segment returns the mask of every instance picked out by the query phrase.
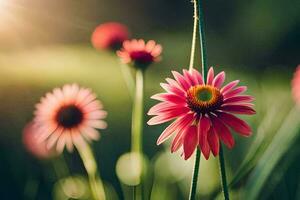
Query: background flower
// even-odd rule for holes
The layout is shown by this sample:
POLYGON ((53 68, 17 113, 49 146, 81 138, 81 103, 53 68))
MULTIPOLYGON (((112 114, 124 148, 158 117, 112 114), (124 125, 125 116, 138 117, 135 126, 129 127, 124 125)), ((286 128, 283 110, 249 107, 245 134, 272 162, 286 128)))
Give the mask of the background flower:
POLYGON ((292 82, 292 92, 294 99, 298 105, 299 103, 300 105, 300 66, 298 66, 294 74, 294 76, 292 82))
POLYGON ((120 51, 116 52, 121 59, 123 63, 128 64, 133 64, 133 66, 141 68, 145 68, 152 63, 160 60, 160 55, 162 51, 162 46, 156 43, 155 41, 151 40, 146 43, 145 42, 144 40, 140 39, 138 40, 134 39, 130 41, 128 40, 123 42, 123 47, 120 51))
POLYGON ((92 35, 91 39, 92 45, 93 43, 94 48, 99 49, 115 50, 119 49, 122 45, 123 41, 127 40, 129 37, 129 32, 126 26, 120 23, 116 22, 109 22, 107 23, 101 24, 97 26, 92 35))
POLYGON ((100 101, 96 99, 96 95, 89 89, 85 88, 81 88, 76 84, 67 84, 61 88, 55 88, 51 93, 47 93, 36 106, 34 123, 36 124, 36 131, 38 135, 37 140, 46 142, 49 149, 55 146, 58 152, 62 152, 66 145, 69 151, 73 151, 73 145, 85 145, 85 141, 98 140, 99 138, 99 134, 95 128, 102 129, 106 128, 106 124, 103 120, 106 116, 106 112, 102 110, 102 105, 100 101))

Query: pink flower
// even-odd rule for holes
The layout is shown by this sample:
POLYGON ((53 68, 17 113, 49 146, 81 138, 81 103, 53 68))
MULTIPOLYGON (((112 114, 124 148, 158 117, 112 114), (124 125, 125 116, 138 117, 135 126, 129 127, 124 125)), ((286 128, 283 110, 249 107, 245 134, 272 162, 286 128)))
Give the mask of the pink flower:
POLYGON ((300 105, 300 65, 299 65, 296 70, 294 74, 294 77, 292 81, 292 92, 295 102, 300 105))
POLYGON ((51 148, 52 149, 48 149, 46 146, 46 142, 45 141, 39 142, 38 141, 36 138, 37 137, 36 126, 33 122, 31 122, 27 124, 23 130, 23 143, 27 151, 33 155, 40 159, 47 159, 55 156, 56 154, 55 149, 51 148))
POLYGON ((162 51, 162 46, 156 43, 155 41, 151 40, 146 43, 145 42, 144 40, 140 39, 138 40, 134 39, 130 41, 124 41, 122 50, 117 51, 117 55, 121 58, 122 62, 126 64, 132 64, 136 67, 141 68, 145 68, 152 63, 160 60, 160 56, 162 51))
POLYGON ((96 100, 96 95, 89 89, 81 88, 76 84, 67 84, 62 87, 62 89, 56 87, 51 93, 47 93, 36 106, 35 117, 34 122, 36 126, 36 131, 38 135, 37 140, 41 142, 46 141, 48 150, 49 148, 56 147, 57 152, 61 153, 66 145, 68 151, 73 151, 73 145, 86 145, 85 141, 98 140, 99 138, 99 134, 95 128, 104 129, 108 125, 102 120, 106 117, 107 113, 102 110, 102 105, 100 101, 96 100))
POLYGON ((158 94, 151 97, 162 102, 154 106, 149 110, 148 115, 155 115, 148 122, 149 125, 155 125, 174 120, 163 132, 157 140, 158 145, 167 140, 171 135, 176 134, 172 142, 171 149, 172 153, 183 147, 183 154, 185 159, 188 159, 193 153, 197 146, 200 148, 205 158, 208 159, 211 151, 215 157, 219 154, 220 140, 228 147, 231 148, 234 146, 234 139, 230 131, 233 130, 243 136, 250 136, 251 132, 250 126, 245 122, 233 114, 240 114, 251 115, 256 113, 251 102, 255 99, 251 96, 242 94, 248 89, 244 86, 236 86, 240 81, 233 81, 222 87, 225 80, 225 72, 221 72, 215 76, 212 66, 209 70, 206 84, 201 75, 197 70, 188 71, 183 69, 183 75, 175 71, 172 72, 175 79, 167 78, 167 83, 161 83, 161 85, 167 92, 158 94))
POLYGON ((123 41, 127 40, 129 37, 129 32, 126 26, 116 22, 108 22, 110 23, 105 23, 98 26, 94 31, 91 38, 91 41, 94 47, 94 48, 98 49, 117 50, 122 46, 123 41))

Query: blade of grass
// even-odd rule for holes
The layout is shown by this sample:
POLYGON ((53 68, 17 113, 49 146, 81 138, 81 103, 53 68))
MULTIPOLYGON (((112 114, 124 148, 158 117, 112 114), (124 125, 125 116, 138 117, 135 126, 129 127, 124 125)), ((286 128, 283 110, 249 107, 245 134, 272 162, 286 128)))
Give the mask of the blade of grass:
POLYGON ((284 155, 291 146, 298 133, 300 126, 299 120, 300 116, 299 110, 295 107, 293 107, 280 128, 274 137, 274 138, 260 159, 256 167, 254 168, 246 185, 244 194, 247 199, 251 200, 257 199, 266 181, 279 161, 284 155))

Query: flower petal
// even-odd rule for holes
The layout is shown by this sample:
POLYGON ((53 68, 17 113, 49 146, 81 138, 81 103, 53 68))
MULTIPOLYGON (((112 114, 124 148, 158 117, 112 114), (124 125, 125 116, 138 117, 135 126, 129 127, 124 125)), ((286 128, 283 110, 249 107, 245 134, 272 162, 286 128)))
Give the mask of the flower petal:
POLYGON ((208 141, 211 149, 214 156, 217 156, 219 153, 220 144, 219 143, 219 138, 213 127, 211 127, 208 133, 208 141))
POLYGON ((210 147, 207 138, 208 132, 211 126, 209 118, 205 117, 207 116, 202 116, 202 117, 199 122, 198 126, 199 140, 199 145, 201 149, 202 153, 207 161, 208 157, 209 159, 210 153, 210 147))
POLYGON ((207 83, 205 84, 209 85, 213 85, 212 84, 214 77, 214 72, 213 67, 210 67, 209 71, 208 72, 207 79, 207 83))
POLYGON ((240 94, 246 91, 247 89, 247 87, 245 86, 240 86, 238 87, 237 87, 234 89, 223 93, 224 98, 226 99, 240 94))
POLYGON ((252 96, 248 95, 243 95, 239 96, 236 96, 228 98, 223 101, 224 104, 228 104, 241 103, 248 103, 253 101, 255 99, 252 96))
POLYGON ((175 94, 163 93, 158 93, 160 94, 156 94, 150 97, 153 99, 161 101, 167 101, 174 104, 186 104, 186 100, 185 97, 176 95, 175 94))
POLYGON ((177 112, 175 111, 179 112, 183 110, 182 109, 186 110, 187 113, 190 109, 189 108, 182 105, 171 104, 167 102, 162 102, 157 104, 151 108, 150 109, 147 114, 150 115, 159 115, 164 113, 177 112))
POLYGON ((238 80, 234 80, 236 81, 233 81, 224 86, 221 90, 221 93, 225 93, 229 91, 235 87, 237 86, 240 81, 238 80))
POLYGON ((162 133, 159 137, 157 141, 157 145, 159 145, 168 139, 176 130, 181 129, 191 123, 193 119, 193 114, 189 114, 187 115, 182 117, 178 119, 168 126, 162 133))
POLYGON ((203 78, 201 73, 194 69, 192 69, 192 75, 196 80, 196 84, 202 85, 203 84, 204 84, 203 78))
POLYGON ((217 117, 212 117, 212 120, 213 126, 216 132, 219 136, 220 138, 229 149, 233 148, 235 142, 233 136, 232 136, 230 131, 228 127, 221 122, 217 117))
POLYGON ((222 107, 221 105, 221 110, 226 111, 237 114, 241 114, 250 115, 256 114, 256 111, 252 108, 248 106, 242 105, 223 105, 222 107))
POLYGON ((191 86, 191 84, 186 80, 184 79, 186 78, 179 73, 175 71, 172 71, 172 73, 174 77, 179 84, 184 90, 188 90, 191 86))
POLYGON ((222 72, 217 75, 216 76, 213 81, 212 85, 217 88, 221 88, 221 87, 225 80, 225 73, 224 71, 222 72))
POLYGON ((228 113, 221 112, 217 114, 220 119, 221 120, 225 123, 235 131, 246 137, 251 135, 252 131, 250 126, 244 121, 238 118, 233 115, 228 113))
POLYGON ((195 150, 196 146, 197 148, 198 141, 198 137, 197 128, 194 124, 187 129, 185 134, 184 137, 183 147, 184 151, 184 159, 186 160, 191 157, 191 156, 195 150))

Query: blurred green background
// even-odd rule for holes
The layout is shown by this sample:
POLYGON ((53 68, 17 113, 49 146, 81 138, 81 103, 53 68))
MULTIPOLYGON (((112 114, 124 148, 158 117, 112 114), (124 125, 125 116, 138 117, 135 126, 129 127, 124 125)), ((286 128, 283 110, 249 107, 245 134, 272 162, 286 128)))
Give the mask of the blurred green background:
MULTIPOLYGON (((115 171, 115 164, 120 155, 130 150, 130 133, 131 101, 120 71, 118 58, 113 53, 96 51, 90 44, 90 37, 93 30, 98 24, 109 21, 118 21, 128 26, 134 38, 154 39, 164 46, 163 61, 150 67, 146 75, 146 110, 157 102, 148 98, 161 90, 158 84, 171 75, 170 70, 180 70, 188 65, 192 34, 193 6, 189 0, 130 0, 124 1, 116 0, 0 0, 0 98, 1 102, 0 111, 0 199, 68 199, 66 192, 59 187, 57 181, 63 177, 57 177, 53 164, 61 161, 39 161, 25 151, 22 141, 22 128, 31 120, 34 106, 46 92, 67 83, 76 82, 95 91, 108 112, 108 129, 102 131, 101 140, 93 144, 101 175, 108 186, 112 199, 130 199, 130 189, 118 181, 115 171)), ((231 1, 212 0, 204 2, 209 64, 216 66, 216 71, 227 70, 227 81, 237 79, 249 87, 249 93, 255 96, 257 114, 247 119, 254 129, 254 135, 248 139, 236 137, 237 142, 234 150, 226 151, 226 162, 229 175, 228 181, 234 180, 231 196, 235 199, 300 199, 300 151, 299 124, 300 114, 294 106, 290 92, 290 81, 295 68, 299 64, 300 46, 300 4, 299 0, 231 1)), ((185 199, 188 194, 193 160, 186 162, 177 155, 169 154, 168 146, 156 147, 156 140, 166 125, 149 127, 145 125, 144 140, 144 148, 149 161, 149 184, 153 183, 151 199, 185 199)), ((201 160, 198 197, 202 199, 218 199, 219 180, 217 159, 201 160)), ((85 173, 80 159, 76 152, 72 154, 65 153, 65 157, 70 173, 78 182, 77 187, 85 185, 85 173)), ((81 199, 90 199, 88 195, 81 195, 81 199)), ((196 60, 200 69, 199 54, 196 60)))

